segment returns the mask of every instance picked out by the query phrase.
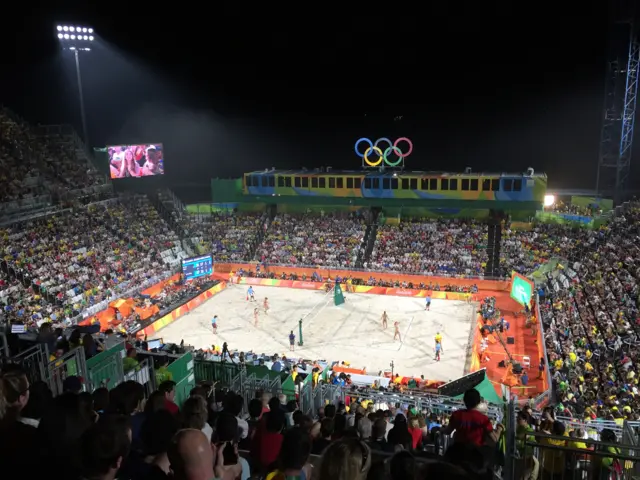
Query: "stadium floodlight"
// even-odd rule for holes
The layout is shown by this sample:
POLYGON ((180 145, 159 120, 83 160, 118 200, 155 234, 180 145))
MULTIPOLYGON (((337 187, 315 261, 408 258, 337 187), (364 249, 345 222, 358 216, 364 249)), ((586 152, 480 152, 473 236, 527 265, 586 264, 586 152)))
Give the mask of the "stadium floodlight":
POLYGON ((82 134, 85 145, 88 147, 89 143, 86 118, 81 74, 80 69, 79 52, 87 52, 91 51, 90 45, 95 39, 93 28, 84 26, 70 25, 56 25, 56 35, 61 44, 64 49, 74 52, 77 81, 82 127, 82 134))
POLYGON ((556 199, 554 195, 549 194, 544 196, 544 207, 550 207, 554 205, 556 199))

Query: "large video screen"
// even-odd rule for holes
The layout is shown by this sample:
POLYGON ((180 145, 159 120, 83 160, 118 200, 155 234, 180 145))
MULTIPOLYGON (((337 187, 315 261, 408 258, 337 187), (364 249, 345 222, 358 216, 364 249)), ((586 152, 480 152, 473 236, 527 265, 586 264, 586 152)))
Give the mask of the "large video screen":
POLYGON ((112 179, 126 178, 131 177, 144 177, 164 174, 163 151, 163 144, 138 144, 136 145, 126 145, 108 146, 107 150, 109 158, 110 171, 110 175, 112 179))
POLYGON ((194 257, 182 260, 182 268, 185 279, 189 280, 212 274, 212 255, 206 255, 204 256, 194 257))

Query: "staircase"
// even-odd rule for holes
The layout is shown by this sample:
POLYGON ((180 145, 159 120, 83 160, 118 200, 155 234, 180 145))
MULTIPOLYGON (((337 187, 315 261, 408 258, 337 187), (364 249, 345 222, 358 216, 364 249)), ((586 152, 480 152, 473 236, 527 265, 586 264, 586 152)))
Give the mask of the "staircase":
POLYGON ((267 214, 256 228, 257 228, 255 243, 251 247, 247 260, 252 259, 259 261, 261 260, 256 257, 256 252, 259 246, 263 241, 269 226, 276 214, 277 210, 274 205, 267 207, 267 214), (265 223, 267 224, 267 228, 265 228, 265 223))
POLYGON ((163 199, 163 193, 159 191, 154 194, 150 194, 149 197, 150 201, 163 219, 178 236, 181 241, 185 239, 185 231, 183 227, 174 215, 174 206, 173 202, 165 202, 163 199))
POLYGON ((487 249, 488 259, 485 271, 485 275, 491 277, 496 277, 500 275, 500 262, 501 248, 502 226, 502 221, 498 218, 491 218, 488 225, 488 236, 487 249))
POLYGON ((191 216, 187 213, 185 205, 174 192, 167 188, 157 190, 156 197, 158 202, 153 204, 159 212, 163 212, 163 217, 180 238, 183 250, 191 257, 196 256, 199 252, 198 247, 193 240, 189 227, 189 225, 192 220, 191 216))
POLYGON ((356 268, 364 268, 364 264, 369 260, 374 247, 377 236, 377 229, 378 217, 381 211, 380 207, 373 207, 370 211, 371 216, 367 226, 363 240, 362 247, 359 252, 356 262, 356 268))

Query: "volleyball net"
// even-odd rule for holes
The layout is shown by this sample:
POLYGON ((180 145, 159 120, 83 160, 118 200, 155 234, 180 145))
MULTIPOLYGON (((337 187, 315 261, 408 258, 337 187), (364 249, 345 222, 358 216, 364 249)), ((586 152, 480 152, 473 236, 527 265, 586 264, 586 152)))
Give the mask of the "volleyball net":
POLYGON ((326 307, 329 303, 334 301, 335 286, 328 283, 326 290, 321 299, 312 306, 307 313, 306 313, 299 319, 298 326, 298 332, 299 336, 298 341, 298 345, 303 345, 303 334, 302 329, 308 327, 319 315, 326 307))

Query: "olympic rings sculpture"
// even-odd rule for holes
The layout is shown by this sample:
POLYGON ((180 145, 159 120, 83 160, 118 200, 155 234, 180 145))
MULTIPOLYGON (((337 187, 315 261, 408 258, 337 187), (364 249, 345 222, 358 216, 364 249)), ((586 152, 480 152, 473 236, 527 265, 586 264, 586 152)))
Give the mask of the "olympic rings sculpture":
POLYGON ((358 156, 362 158, 367 165, 371 167, 377 167, 384 161, 385 164, 390 167, 396 167, 407 157, 412 153, 413 147, 412 143, 408 138, 404 137, 399 138, 393 142, 388 138, 382 137, 372 143, 370 139, 366 138, 360 138, 355 144, 355 151, 358 156), (398 144, 403 141, 408 144, 408 150, 405 154, 398 146, 398 144), (359 150, 359 147, 362 142, 369 144, 367 148, 362 154, 359 150), (394 162, 388 158, 391 153, 395 153, 398 157, 398 160, 394 162), (375 161, 370 160, 368 157, 373 152, 379 156, 375 161), (388 148, 383 151, 379 146, 381 142, 385 142, 388 144, 388 148))

